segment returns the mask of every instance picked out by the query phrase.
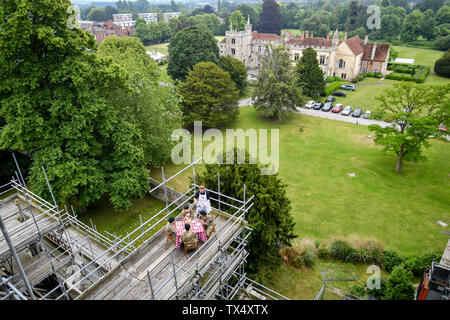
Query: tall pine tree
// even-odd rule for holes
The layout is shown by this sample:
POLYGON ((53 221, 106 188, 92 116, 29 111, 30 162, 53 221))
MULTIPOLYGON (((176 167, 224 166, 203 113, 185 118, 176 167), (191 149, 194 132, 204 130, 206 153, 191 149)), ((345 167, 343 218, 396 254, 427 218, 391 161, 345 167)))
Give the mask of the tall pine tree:
POLYGON ((261 13, 258 22, 256 26, 256 30, 261 33, 273 33, 279 35, 281 34, 281 30, 283 26, 282 17, 279 5, 273 0, 264 0, 261 13))
POLYGON ((313 48, 309 47, 303 51, 303 55, 297 62, 295 72, 297 80, 298 85, 302 88, 304 94, 310 97, 316 97, 321 95, 325 95, 325 83, 324 76, 323 72, 319 66, 317 58, 317 52, 313 48))

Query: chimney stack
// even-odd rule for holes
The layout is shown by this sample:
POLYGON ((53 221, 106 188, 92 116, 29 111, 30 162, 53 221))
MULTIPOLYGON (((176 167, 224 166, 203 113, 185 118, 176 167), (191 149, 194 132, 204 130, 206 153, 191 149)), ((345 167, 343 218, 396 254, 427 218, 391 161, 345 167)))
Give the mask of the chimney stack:
POLYGON ((364 45, 366 45, 368 41, 368 35, 366 35, 364 41, 364 45))
POLYGON ((314 36, 313 37, 313 32, 311 32, 311 36, 309 37, 313 38, 314 36))
POLYGON ((377 43, 374 43, 372 49, 371 56, 370 60, 373 60, 375 56, 377 43))
POLYGON ((344 40, 345 42, 347 39, 347 37, 348 33, 346 32, 345 31, 344 40))
POLYGON ((301 33, 301 40, 304 40, 305 38, 303 30, 301 33))
POLYGON ((327 33, 326 40, 329 41, 330 39, 330 33, 327 33))

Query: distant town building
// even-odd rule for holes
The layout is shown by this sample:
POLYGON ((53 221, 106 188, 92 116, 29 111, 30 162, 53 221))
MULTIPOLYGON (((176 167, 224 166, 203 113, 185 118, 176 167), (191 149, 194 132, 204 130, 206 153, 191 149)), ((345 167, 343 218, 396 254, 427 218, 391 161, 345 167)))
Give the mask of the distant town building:
POLYGON ((134 32, 134 27, 130 26, 121 26, 114 22, 100 22, 84 21, 80 21, 80 27, 84 30, 89 32, 94 35, 95 39, 99 43, 108 37, 113 36, 123 37, 126 36, 132 36, 134 32))
POLYGON ((318 37, 314 37, 313 33, 306 32, 302 32, 299 37, 293 37, 289 31, 285 32, 284 39, 275 34, 258 33, 257 31, 252 31, 252 27, 249 18, 244 31, 239 31, 233 30, 231 25, 230 31, 226 31, 226 37, 218 44, 220 55, 225 56, 229 55, 243 62, 248 69, 258 69, 261 65, 261 58, 267 51, 266 44, 271 44, 275 46, 283 45, 287 48, 293 62, 297 60, 302 56, 302 52, 305 48, 312 47, 317 53, 317 59, 325 77, 330 76, 337 76, 343 79, 351 80, 363 72, 378 72, 385 74, 389 58, 390 47, 390 43, 382 43, 368 42, 367 35, 364 42, 357 36, 347 39, 347 33, 345 33, 344 40, 339 40, 337 29, 333 34, 329 33, 326 38, 318 37))
POLYGON ((128 13, 124 14, 113 14, 113 21, 116 22, 129 22, 133 21, 132 15, 131 13, 128 13))
POLYGON ((145 20, 148 25, 150 22, 154 22, 157 23, 158 21, 157 17, 157 13, 138 13, 138 17, 141 19, 145 20))
POLYGON ((163 17, 163 21, 165 22, 169 22, 170 19, 177 18, 179 15, 180 17, 181 12, 168 12, 166 13, 162 13, 163 17))

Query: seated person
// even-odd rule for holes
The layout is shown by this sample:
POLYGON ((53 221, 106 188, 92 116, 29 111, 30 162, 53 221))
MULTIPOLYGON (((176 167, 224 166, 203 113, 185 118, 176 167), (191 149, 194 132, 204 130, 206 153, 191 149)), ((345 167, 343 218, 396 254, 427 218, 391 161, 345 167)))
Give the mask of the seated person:
POLYGON ((205 230, 207 238, 209 238, 212 231, 213 224, 214 218, 210 215, 205 212, 207 211, 201 210, 200 212, 199 219, 203 226, 205 230))
POLYGON ((175 221, 174 217, 170 216, 168 219, 168 223, 166 224, 165 228, 171 237, 176 235, 176 230, 174 221, 175 221))
POLYGON ((190 220, 194 219, 194 214, 191 209, 189 205, 185 205, 179 217, 179 220, 185 220, 189 219, 190 220))
POLYGON ((185 245, 187 249, 194 249, 196 246, 195 241, 197 240, 197 236, 194 232, 190 231, 190 226, 189 224, 185 224, 185 230, 186 230, 181 236, 181 240, 179 241, 185 245))

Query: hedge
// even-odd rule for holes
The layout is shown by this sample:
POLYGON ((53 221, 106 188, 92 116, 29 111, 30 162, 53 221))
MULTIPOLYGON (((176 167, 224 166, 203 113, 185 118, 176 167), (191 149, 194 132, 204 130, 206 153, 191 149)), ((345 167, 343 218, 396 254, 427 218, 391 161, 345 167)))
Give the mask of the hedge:
POLYGON ((407 75, 396 73, 395 72, 385 76, 386 79, 398 80, 403 81, 407 81, 419 83, 423 83, 428 74, 429 74, 430 68, 426 66, 427 67, 423 67, 422 71, 418 77, 414 77, 410 75, 407 75))
POLYGON ((340 89, 341 83, 338 81, 330 83, 325 87, 325 95, 328 96, 332 94, 335 91, 339 89, 340 89))
POLYGON ((330 83, 342 80, 339 78, 341 77, 335 76, 329 76, 326 78, 326 82, 329 83, 330 83))

